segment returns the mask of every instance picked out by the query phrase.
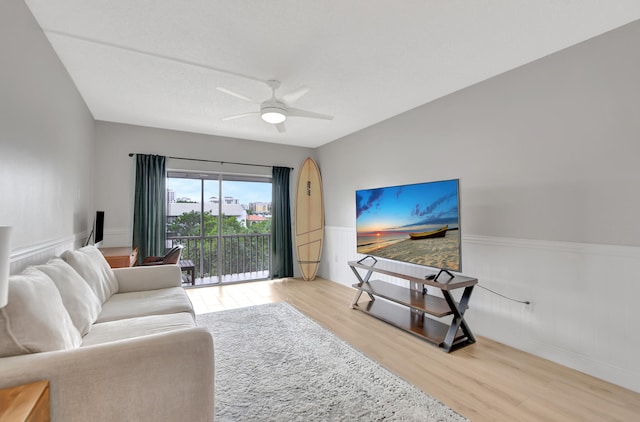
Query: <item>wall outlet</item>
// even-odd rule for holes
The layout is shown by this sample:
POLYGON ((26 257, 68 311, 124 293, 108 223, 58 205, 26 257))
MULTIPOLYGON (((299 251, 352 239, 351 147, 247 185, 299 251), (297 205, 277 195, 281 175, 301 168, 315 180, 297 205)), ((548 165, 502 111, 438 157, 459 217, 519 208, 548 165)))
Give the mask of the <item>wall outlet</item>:
POLYGON ((530 303, 525 303, 525 309, 528 311, 533 312, 534 308, 534 302, 532 301, 527 301, 530 303))

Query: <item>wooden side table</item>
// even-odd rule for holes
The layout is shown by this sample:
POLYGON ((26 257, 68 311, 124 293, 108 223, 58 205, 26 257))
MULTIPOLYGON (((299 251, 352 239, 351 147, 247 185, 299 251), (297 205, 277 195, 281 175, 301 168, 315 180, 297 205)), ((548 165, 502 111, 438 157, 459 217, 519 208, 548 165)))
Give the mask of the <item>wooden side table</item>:
POLYGON ((21 385, 0 390, 0 422, 18 421, 39 422, 50 421, 50 408, 49 385, 49 381, 40 381, 32 383, 21 385))
POLYGON ((104 248, 99 248, 105 257, 111 268, 131 267, 137 264, 138 258, 138 247, 106 247, 104 248))

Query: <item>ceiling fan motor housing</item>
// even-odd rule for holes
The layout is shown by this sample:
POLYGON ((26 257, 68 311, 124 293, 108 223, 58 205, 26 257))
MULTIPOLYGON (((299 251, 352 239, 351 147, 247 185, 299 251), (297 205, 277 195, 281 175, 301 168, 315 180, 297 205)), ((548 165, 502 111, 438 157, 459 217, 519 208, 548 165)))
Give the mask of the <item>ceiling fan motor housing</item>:
POLYGON ((287 109, 285 105, 278 101, 273 101, 271 100, 266 102, 261 105, 261 116, 263 120, 269 123, 276 124, 284 122, 286 119, 286 113, 287 109))

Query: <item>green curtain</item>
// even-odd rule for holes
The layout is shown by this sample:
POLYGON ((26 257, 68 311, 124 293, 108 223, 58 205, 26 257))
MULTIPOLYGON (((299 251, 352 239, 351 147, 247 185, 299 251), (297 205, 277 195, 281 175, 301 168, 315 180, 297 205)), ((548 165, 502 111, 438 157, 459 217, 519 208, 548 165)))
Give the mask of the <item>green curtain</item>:
POLYGON ((293 277, 293 262, 291 229, 290 196, 290 173, 291 169, 286 167, 273 167, 272 176, 272 234, 271 238, 272 254, 272 278, 293 277))
POLYGON ((139 253, 139 261, 149 256, 161 256, 165 254, 166 242, 165 226, 166 220, 166 157, 155 155, 136 154, 136 173, 133 232, 133 245, 138 247, 139 253))

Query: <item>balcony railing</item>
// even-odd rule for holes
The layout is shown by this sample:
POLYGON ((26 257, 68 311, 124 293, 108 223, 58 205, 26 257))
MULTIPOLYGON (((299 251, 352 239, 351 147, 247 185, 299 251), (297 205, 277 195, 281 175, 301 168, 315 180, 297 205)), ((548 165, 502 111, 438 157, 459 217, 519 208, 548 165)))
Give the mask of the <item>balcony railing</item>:
POLYGON ((271 250, 270 234, 233 234, 235 235, 209 236, 167 236, 168 246, 183 245, 182 259, 188 259, 194 263, 196 276, 195 284, 199 285, 206 284, 215 284, 268 278, 270 274, 271 250))

